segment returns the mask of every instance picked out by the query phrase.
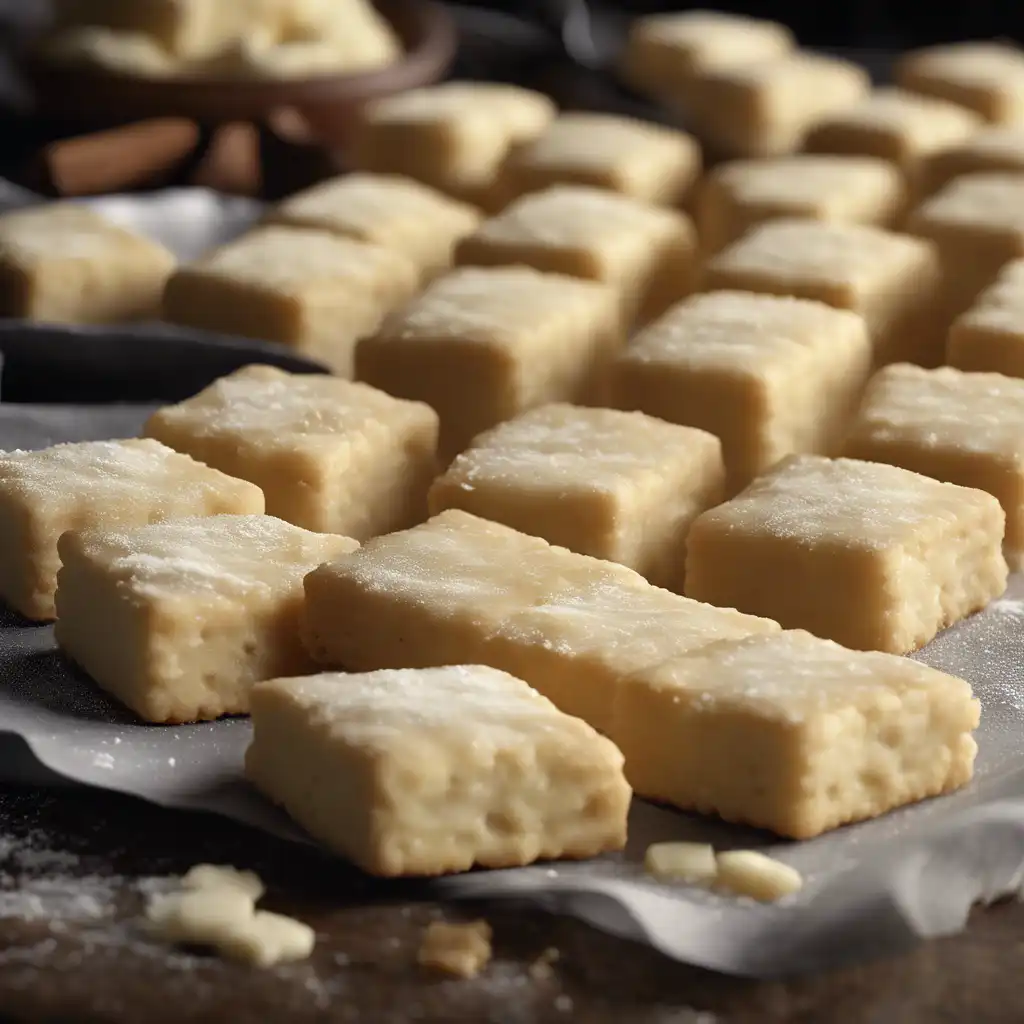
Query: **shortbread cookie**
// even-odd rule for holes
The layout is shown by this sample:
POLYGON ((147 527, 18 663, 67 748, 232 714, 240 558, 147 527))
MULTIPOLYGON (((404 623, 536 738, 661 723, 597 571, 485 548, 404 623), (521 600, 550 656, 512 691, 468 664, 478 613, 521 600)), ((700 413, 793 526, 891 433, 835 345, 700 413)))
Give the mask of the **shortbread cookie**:
POLYGON ((298 375, 265 366, 249 366, 221 379, 190 399, 156 411, 146 424, 146 434, 201 461, 259 485, 266 496, 267 512, 302 528, 363 539, 420 522, 426 514, 426 494, 436 472, 437 416, 428 406, 391 397, 371 387, 323 375, 298 375))
POLYGON ((780 23, 725 12, 708 10, 687 10, 638 18, 633 21, 620 64, 621 77, 633 88, 645 95, 671 101, 684 107, 701 75, 712 70, 759 62, 779 57, 790 52, 795 44, 792 32, 780 23))
POLYGON ((888 366, 872 380, 844 451, 852 458, 892 464, 941 480, 986 491, 1000 500, 1006 515, 1004 552, 1013 570, 1024 568, 1024 380, 1008 378, 998 373, 967 373, 948 367, 928 371, 909 365, 888 366))
POLYGON ((502 83, 457 81, 398 93, 369 103, 362 110, 353 128, 348 158, 355 169, 407 175, 456 196, 490 207, 495 200, 491 193, 501 165, 510 149, 539 135, 555 117, 556 109, 552 101, 541 93, 502 83))
POLYGON ((475 230, 482 216, 477 210, 409 178, 397 176, 353 173, 323 182, 293 196, 278 205, 268 215, 272 222, 296 227, 320 229, 385 247, 402 255, 415 265, 425 280, 450 266, 455 242, 475 230))
POLYGON ((724 289, 788 295, 821 301, 835 308, 852 310, 863 317, 872 336, 876 365, 903 360, 931 366, 942 362, 947 321, 938 253, 932 243, 871 226, 794 220, 777 220, 760 225, 712 259, 705 270, 704 290, 724 289))
POLYGON ((907 231, 933 242, 939 254, 944 276, 944 302, 956 315, 969 307, 983 289, 993 282, 1004 265, 1014 259, 1024 257, 1024 175, 977 172, 957 178, 916 209, 907 222, 907 231))
POLYGON ((894 466, 814 456, 791 456, 730 501, 697 518, 687 540, 686 594, 694 599, 775 619, 786 628, 804 629, 856 649, 907 653, 924 645, 942 629, 982 608, 1005 589, 1008 569, 1001 551, 1006 517, 996 498, 982 491, 940 482, 894 466))
POLYGON ((513 613, 582 588, 599 588, 618 581, 625 587, 648 588, 646 581, 631 569, 553 547, 545 541, 458 510, 448 510, 415 528, 370 540, 360 551, 319 568, 305 579, 307 603, 304 635, 307 647, 321 665, 353 671, 488 662, 487 644, 495 630, 513 613))
POLYGON ((632 198, 582 186, 561 185, 519 199, 499 215, 483 223, 478 231, 458 244, 456 260, 463 265, 527 265, 539 270, 604 282, 619 291, 626 316, 646 322, 692 290, 696 268, 696 238, 692 223, 684 213, 650 205, 632 198))
POLYGON ((124 530, 104 528, 64 533, 59 540, 60 568, 55 602, 58 619, 55 635, 59 648, 100 686, 149 723, 175 723, 214 719, 226 714, 248 713, 251 684, 277 675, 304 673, 314 667, 299 638, 304 576, 326 560, 359 547, 348 537, 311 533, 269 516, 226 515, 173 521, 124 530))
POLYGON ((408 258, 391 250, 322 231, 269 225, 256 230, 193 264, 181 268, 169 279, 164 298, 164 317, 171 322, 205 330, 279 342, 327 366, 340 376, 351 376, 352 352, 357 340, 376 331, 385 316, 412 296, 419 285, 419 271, 408 258))
POLYGON ((390 319, 377 335, 360 343, 356 354, 356 377, 394 395, 426 402, 439 413, 441 425, 441 451, 447 459, 463 450, 477 434, 538 405, 554 401, 592 402, 601 396, 610 360, 626 339, 618 296, 609 286, 520 266, 459 269, 438 280, 401 312, 390 319))
MULTIPOLYGON (((621 689, 613 735, 626 757, 627 775, 637 795, 803 840, 846 823, 879 816, 899 806, 956 789, 970 781, 977 748, 972 733, 979 723, 979 706, 968 683, 908 659, 877 653, 853 652, 798 630, 719 643, 642 672, 621 689)), ((828 599, 845 594, 837 580, 828 599)))
POLYGON ((947 347, 947 364, 968 371, 990 371, 1012 377, 1024 377, 1024 260, 1015 260, 1005 265, 994 283, 980 295, 973 305, 956 319, 950 329, 947 347))
POLYGON ((988 126, 960 143, 936 152, 923 163, 920 176, 921 192, 926 195, 936 192, 956 177, 976 172, 995 172, 1024 173, 1024 124, 988 126))
POLYGON ((962 144, 977 132, 984 123, 978 114, 951 102, 890 87, 876 90, 854 105, 831 113, 809 132, 805 146, 809 152, 866 155, 889 160, 914 182, 918 179, 922 163, 934 154, 962 144))
POLYGON ((580 555, 457 510, 449 510, 413 530, 371 541, 361 551, 324 566, 306 577, 306 643, 322 664, 359 670, 481 662, 520 676, 564 710, 603 730, 609 729, 617 688, 635 672, 656 662, 719 640, 779 629, 774 622, 700 604, 652 586, 623 566, 580 555))
POLYGON ((113 529, 129 528, 169 519, 229 513, 263 513, 265 498, 257 485, 226 475, 152 440, 131 440, 61 444, 41 451, 0 453, 0 599, 29 619, 46 620, 54 618, 54 594, 60 561, 57 548, 58 537, 67 530, 101 526, 113 529))
POLYGON ((768 220, 783 218, 803 218, 824 221, 890 226, 899 218, 905 204, 905 187, 900 172, 888 162, 874 157, 801 154, 758 161, 738 161, 727 163, 711 171, 702 183, 697 202, 697 224, 703 250, 712 254, 739 238, 755 225, 768 220))
POLYGON ((695 89, 691 107, 696 133, 721 155, 736 157, 764 157, 782 155, 798 150, 810 130, 828 115, 861 99, 869 90, 870 80, 866 70, 847 61, 808 52, 799 52, 759 62, 711 69, 703 74, 695 89))
POLYGON ((272 680, 253 690, 253 741, 246 755, 246 774, 262 792, 285 808, 310 834, 372 875, 439 875, 481 867, 500 868, 526 865, 540 859, 583 858, 624 847, 631 792, 624 778, 622 756, 612 743, 583 722, 563 714, 521 680, 482 665, 272 680))
POLYGON ((161 245, 126 230, 82 206, 62 203, 0 213, 0 316, 24 318, 42 322, 80 324, 106 323, 152 317, 158 313, 165 283, 177 264, 174 256, 161 245))
POLYGON ((894 71, 896 83, 904 89, 953 102, 976 112, 987 121, 999 123, 1024 121, 1024 53, 1016 47, 994 42, 963 42, 929 47, 907 53, 897 61, 894 71))
POLYGON ((696 602, 653 586, 638 586, 635 580, 619 579, 589 581, 581 571, 575 584, 508 615, 487 642, 487 662, 527 680, 565 712, 581 718, 603 732, 613 734, 617 693, 637 673, 661 662, 720 641, 776 631, 781 627, 774 621, 696 602))
POLYGON ((721 439, 730 491, 734 493, 790 453, 832 453, 837 450, 871 370, 872 344, 862 317, 812 300, 742 292, 721 291, 698 295, 678 305, 638 335, 617 357, 612 372, 612 404, 619 408, 641 410, 660 419, 707 430, 721 439))
POLYGON ((481 435, 433 485, 429 497, 431 514, 456 507, 578 552, 627 565, 658 585, 681 590, 685 556, 685 537, 692 519, 724 498, 724 469, 719 439, 705 431, 674 425, 640 413, 552 404, 536 409, 481 435))
POLYGON ((539 137, 514 150, 502 168, 498 187, 505 202, 556 184, 571 183, 605 189, 659 205, 678 205, 686 198, 701 172, 701 151, 695 140, 684 132, 631 118, 607 114, 582 112, 561 114, 539 137))

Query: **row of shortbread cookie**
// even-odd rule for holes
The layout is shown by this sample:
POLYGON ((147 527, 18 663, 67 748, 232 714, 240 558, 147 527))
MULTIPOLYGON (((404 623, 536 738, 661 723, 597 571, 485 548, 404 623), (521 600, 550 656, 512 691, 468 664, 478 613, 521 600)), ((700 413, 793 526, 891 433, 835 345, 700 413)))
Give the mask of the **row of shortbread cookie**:
POLYGON ((796 149, 809 133, 820 143, 879 145, 886 135, 893 139, 893 128, 903 128, 910 145, 903 153, 913 159, 915 148, 925 151, 974 122, 1006 123, 1024 120, 1024 52, 1005 43, 973 42, 927 48, 907 54, 896 63, 894 78, 900 90, 935 102, 913 108, 912 102, 866 108, 843 122, 867 88, 867 76, 841 62, 797 51, 792 31, 778 23, 714 11, 697 10, 635 19, 620 62, 621 75, 631 87, 687 115, 702 135, 723 151, 734 155, 767 155, 796 149), (957 115, 957 109, 970 113, 970 120, 957 115))

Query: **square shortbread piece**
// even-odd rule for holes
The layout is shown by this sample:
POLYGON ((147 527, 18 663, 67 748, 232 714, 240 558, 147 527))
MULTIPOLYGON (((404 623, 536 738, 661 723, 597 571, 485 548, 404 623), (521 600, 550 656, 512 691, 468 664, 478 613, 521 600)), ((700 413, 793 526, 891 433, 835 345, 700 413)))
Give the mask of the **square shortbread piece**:
POLYGON ((941 297, 941 273, 938 255, 932 243, 872 226, 782 219, 764 223, 714 257, 705 269, 704 290, 725 289, 794 296, 821 301, 835 308, 852 310, 863 317, 873 338, 876 364, 907 360, 925 365, 937 365, 942 360, 947 320, 941 297))
POLYGON ((757 223, 779 218, 798 218, 889 226, 901 215, 905 202, 905 189, 901 173, 888 162, 871 157, 800 154, 760 161, 734 161, 712 170, 702 183, 696 207, 698 232, 704 252, 716 252, 739 238, 757 223))
POLYGON ((934 242, 942 263, 946 301, 956 314, 965 310, 996 277, 1003 266, 1010 261, 1024 256, 1024 175, 977 172, 955 179, 916 209, 907 221, 907 231, 934 242))
POLYGON ((401 254, 414 264, 425 280, 451 266, 455 242, 474 231, 482 215, 474 208, 409 178, 399 176, 353 173, 323 182, 293 196, 278 205, 268 214, 271 222, 303 228, 321 229, 387 248, 401 254))
POLYGON ((792 32, 782 24, 725 12, 706 10, 691 10, 637 18, 632 22, 620 65, 621 75, 630 86, 643 94, 685 105, 696 80, 710 70, 764 61, 789 53, 796 45, 792 32))
POLYGON ((1024 173, 1024 125, 986 127, 958 144, 950 146, 932 155, 923 163, 920 176, 922 193, 927 195, 935 192, 959 176, 976 172, 995 172, 1024 173))
POLYGON ((972 734, 979 722, 979 706, 966 682, 910 660, 879 653, 853 652, 798 630, 716 644, 646 670, 620 690, 613 735, 626 757, 627 775, 637 794, 735 822, 766 828, 789 838, 805 839, 850 822, 876 817, 899 806, 960 788, 971 779, 977 746, 972 734))
POLYGON ((696 234, 688 217, 680 212, 647 204, 633 198, 583 186, 562 185, 521 198, 458 244, 456 258, 461 265, 527 265, 539 270, 604 282, 618 290, 627 316, 646 322, 693 289, 697 258, 696 234))
POLYGON ((363 539, 420 522, 426 513, 426 493, 436 472, 437 416, 427 405, 393 398, 368 386, 321 375, 294 375, 268 366, 249 366, 221 379, 187 401, 157 410, 146 424, 146 434, 209 465, 262 486, 269 514, 308 529, 363 539))
POLYGON ((408 175, 449 193, 490 208, 494 202, 492 190, 501 165, 510 149, 539 135, 556 116, 555 104, 545 95, 511 85, 484 82, 453 82, 403 92, 367 103, 353 128, 348 159, 356 169, 408 175))
POLYGON ((34 621, 54 618, 53 596, 60 562, 56 541, 66 530, 93 527, 128 528, 168 519, 227 513, 263 513, 265 500, 259 487, 210 468, 153 440, 125 440, 61 444, 41 451, 0 453, 0 597, 18 612, 34 621))
POLYGON ((563 714, 521 680, 483 665, 272 680, 253 690, 253 741, 246 755, 246 773, 259 789, 287 810, 310 834, 366 871, 379 876, 438 875, 481 867, 500 868, 526 865, 540 859, 585 858, 625 846, 631 792, 624 778, 622 756, 612 743, 583 722, 563 714))
POLYGON ((56 639, 61 650, 103 688, 145 720, 156 723, 180 723, 248 713, 251 684, 276 675, 304 673, 314 667, 299 638, 304 576, 325 561, 359 546, 347 537, 311 533, 272 517, 231 515, 178 520, 121 531, 104 528, 63 533, 58 544, 62 565, 58 578, 56 639))
POLYGON ((701 172, 701 151, 695 140, 684 132, 632 118, 607 114, 582 112, 562 114, 537 138, 513 150, 502 169, 498 186, 505 201, 561 183, 572 183, 605 189, 656 204, 678 205, 686 198, 701 172))
POLYGON ((808 52, 800 52, 773 59, 709 70, 703 74, 694 91, 692 114, 697 134, 723 156, 760 157, 783 155, 799 149, 810 129, 832 112, 854 103, 868 92, 870 80, 866 70, 851 62, 808 52))
POLYGON ((923 161, 937 152, 959 145, 976 133, 984 123, 979 115, 951 102, 894 88, 881 88, 871 93, 856 104, 828 115, 808 135, 805 148, 810 152, 869 155, 890 161, 916 182, 923 161))
POLYGON ((790 453, 803 452, 831 454, 838 448, 871 370, 872 346, 863 319, 856 314, 807 299, 724 291, 698 295, 680 304, 638 335, 618 356, 612 370, 612 405, 709 431, 721 440, 731 494, 790 453))
POLYGON ((353 350, 357 339, 373 333, 387 314, 410 298, 419 286, 419 273, 410 260, 396 252, 319 230, 269 226, 255 230, 195 263, 179 269, 168 282, 164 298, 164 319, 186 326, 282 343, 320 362, 341 376, 351 376, 353 350))
POLYGON ((0 214, 0 316, 24 318, 44 322, 80 324, 117 322, 155 316, 159 312, 164 285, 176 265, 175 257, 159 244, 129 232, 81 205, 53 204, 0 214))
POLYGON ((929 47, 907 53, 896 62, 894 73, 896 84, 905 89, 953 102, 976 112, 987 121, 1000 123, 1024 121, 1024 53, 1017 48, 994 42, 964 42, 929 47))
POLYGON ((623 566, 583 556, 549 545, 546 541, 458 510, 448 510, 413 529, 370 540, 360 551, 311 572, 305 582, 307 601, 304 635, 309 650, 322 665, 354 671, 489 662, 487 646, 490 637, 509 615, 561 595, 617 582, 624 587, 645 588, 649 586, 638 574, 623 566))
POLYGON ((724 498, 724 469, 719 439, 704 431, 671 424, 640 413, 552 404, 537 409, 481 435, 433 485, 429 497, 431 514, 456 507, 578 552, 629 566, 657 585, 681 590, 685 555, 685 537, 692 519, 724 498))
POLYGON ((997 373, 966 373, 949 367, 927 370, 908 365, 894 365, 878 373, 870 384, 844 451, 849 457, 892 464, 947 482, 984 490, 998 498, 1007 516, 1004 551, 1012 569, 1024 569, 1024 380, 1009 378, 997 373))
POLYGON ((605 580, 589 586, 579 586, 508 615, 488 642, 488 662, 523 678, 567 713, 575 715, 608 735, 614 730, 614 710, 620 690, 635 674, 669 659, 720 641, 780 630, 776 622, 693 601, 654 586, 638 587, 630 580, 605 580))
POLYGON ((937 481, 895 466, 806 455, 789 457, 732 500, 700 516, 690 529, 685 592, 692 598, 777 620, 786 628, 804 629, 856 649, 908 653, 926 644, 941 630, 983 607, 1006 588, 1007 566, 1001 551, 1006 517, 997 499, 984 492, 937 481))
POLYGON ((462 268, 434 282, 420 297, 386 323, 379 334, 360 343, 356 353, 356 377, 395 395, 427 402, 438 412, 441 422, 441 452, 448 458, 463 450, 478 433, 538 405, 554 401, 595 401, 601 394, 610 360, 626 337, 617 294, 602 284, 518 267, 462 268))
POLYGON ((973 305, 956 319, 950 329, 947 347, 947 364, 968 371, 990 371, 1013 377, 1024 377, 1024 260, 1015 260, 1005 265, 993 284, 981 294, 973 305))

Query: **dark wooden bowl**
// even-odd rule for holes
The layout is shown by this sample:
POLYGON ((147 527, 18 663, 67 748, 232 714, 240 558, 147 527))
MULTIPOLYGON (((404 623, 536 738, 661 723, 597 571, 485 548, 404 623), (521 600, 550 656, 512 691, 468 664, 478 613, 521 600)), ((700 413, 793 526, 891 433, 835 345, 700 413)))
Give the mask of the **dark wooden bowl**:
POLYGON ((261 121, 272 111, 283 109, 332 111, 332 119, 344 119, 345 110, 354 110, 368 100, 436 82, 444 76, 456 54, 457 38, 454 22, 445 10, 426 0, 381 0, 376 4, 398 34, 406 51, 403 60, 377 71, 347 75, 328 75, 299 79, 259 80, 219 77, 148 78, 105 70, 60 64, 37 55, 26 60, 26 73, 33 89, 37 113, 97 123, 117 124, 154 117, 177 116, 208 124, 236 121, 261 121))

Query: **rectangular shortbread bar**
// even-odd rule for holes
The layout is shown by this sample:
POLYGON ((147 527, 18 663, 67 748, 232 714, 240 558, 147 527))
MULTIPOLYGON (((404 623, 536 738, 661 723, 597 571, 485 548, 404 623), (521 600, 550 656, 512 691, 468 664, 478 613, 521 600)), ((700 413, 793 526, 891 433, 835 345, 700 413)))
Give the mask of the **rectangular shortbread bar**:
POLYGON ((1024 568, 1024 380, 1009 378, 997 373, 965 373, 950 367, 928 370, 908 365, 893 365, 878 373, 871 382, 844 449, 849 457, 892 464, 941 480, 986 491, 998 498, 1006 514, 1005 556, 1013 569, 1024 568))
POLYGON ((866 225, 780 219, 761 224, 710 260, 703 279, 703 290, 721 289, 787 295, 820 301, 836 308, 853 310, 863 317, 873 337, 876 365, 902 360, 933 366, 941 362, 947 324, 939 257, 933 243, 866 225))
POLYGON ((932 154, 922 165, 920 177, 921 192, 925 195, 932 194, 959 176, 976 172, 994 172, 1017 173, 1024 172, 1024 124, 989 126, 970 136, 959 144, 950 146, 932 154))
POLYGON ((303 228, 321 229, 387 248, 399 253, 415 265, 424 280, 431 278, 451 264, 455 243, 477 227, 482 215, 473 208, 414 180, 396 175, 353 173, 328 180, 290 197, 271 210, 268 218, 271 222, 303 228))
POLYGON ((525 266, 460 268, 435 281, 375 335, 359 343, 355 358, 357 378, 396 396, 428 403, 441 417, 441 454, 448 459, 466 448, 477 434, 548 401, 591 402, 600 399, 611 358, 624 342, 626 334, 617 294, 607 286, 558 274, 539 272, 525 266))
POLYGON ((917 208, 907 220, 907 231, 933 242, 939 255, 944 279, 944 304, 955 316, 968 308, 982 290, 992 283, 1004 265, 1012 260, 1024 257, 1024 175, 1016 173, 977 172, 956 178, 917 208))
POLYGON ((983 121, 977 114, 951 102, 894 88, 882 88, 874 91, 856 104, 830 114, 809 133, 805 147, 809 152, 870 155, 890 161, 916 183, 923 163, 932 155, 962 144, 981 128, 983 121))
POLYGON ((406 175, 488 209, 496 202, 493 192, 501 165, 510 149, 539 135, 556 116, 555 104, 544 94, 504 83, 458 81, 401 92, 367 103, 353 124, 347 157, 355 169, 406 175))
POLYGON ((254 738, 246 756, 246 775, 316 838, 369 873, 382 876, 435 875, 468 870, 475 865, 491 868, 522 866, 540 859, 585 858, 624 846, 631 793, 623 775, 622 756, 612 743, 580 720, 565 715, 519 679, 484 666, 452 666, 439 668, 278 679, 258 685, 252 694, 254 738))
POLYGON ((658 585, 681 590, 687 528, 699 513, 723 500, 725 475, 719 439, 704 431, 668 423, 640 413, 552 404, 538 408, 481 435, 433 484, 429 497, 431 513, 457 507, 581 553, 627 565, 658 585))
POLYGON ((686 592, 691 598, 777 620, 786 628, 805 629, 855 649, 908 653, 924 645, 944 628, 982 608, 1006 588, 1007 566, 1001 551, 1006 517, 996 498, 985 492, 938 481, 897 467, 848 459, 831 460, 817 456, 790 456, 732 500, 699 516, 688 536, 686 592))
POLYGON ((896 62, 894 73, 896 84, 907 90, 953 102, 976 112, 987 121, 997 123, 1020 122, 1024 117, 1024 53, 1016 47, 994 42, 963 42, 927 47, 907 53, 896 62))
POLYGON ((863 319, 855 313, 806 299, 733 291, 720 291, 697 295, 679 304, 643 331, 617 357, 612 369, 611 403, 620 408, 641 410, 652 416, 709 431, 720 439, 732 494, 787 455, 795 452, 832 453, 837 450, 870 372, 873 348, 863 319))
POLYGON ((803 632, 795 631, 721 642, 641 672, 620 689, 612 736, 625 754, 628 779, 638 795, 772 831, 793 839, 806 839, 843 824, 881 815, 899 806, 956 789, 970 781, 977 748, 972 732, 979 723, 979 705, 968 683, 907 659, 879 653, 852 652, 803 632))
POLYGON ((683 212, 653 206, 630 197, 580 185, 558 185, 519 199, 459 244, 456 255, 457 264, 482 266, 526 264, 538 270, 604 282, 618 291, 627 317, 645 322, 691 291, 696 271, 697 243, 693 225, 683 212))
POLYGON ((1024 258, 1007 263, 992 285, 979 296, 972 306, 955 320, 950 329, 947 346, 947 364, 966 371, 989 371, 1015 377, 1024 377, 1024 258))
POLYGON ((724 12, 699 9, 640 17, 633 20, 620 63, 620 71, 627 84, 643 94, 668 101, 684 109, 702 74, 710 70, 770 60, 791 52, 796 44, 792 32, 780 23, 724 12))
POLYGON ((726 157, 765 157, 782 155, 799 150, 810 129, 826 116, 861 99, 868 92, 870 80, 865 69, 848 61, 804 51, 771 59, 708 70, 702 75, 691 105, 695 129, 717 152, 726 157))
POLYGON ((269 516, 227 515, 174 521, 124 530, 101 528, 63 533, 58 546, 63 564, 58 577, 56 639, 62 651, 106 690, 147 721, 158 723, 189 722, 248 712, 250 686, 261 679, 309 671, 314 666, 299 639, 304 576, 323 562, 359 546, 347 537, 311 533, 269 516))
POLYGON ((623 116, 585 112, 562 114, 537 138, 513 150, 501 170, 498 187, 505 202, 559 183, 572 183, 606 189, 656 204, 677 205, 684 201, 701 172, 701 151, 695 140, 682 131, 623 116))
POLYGON ((407 257, 389 249, 319 230, 271 225, 259 228, 196 262, 181 268, 169 279, 164 298, 164 317, 171 322, 195 328, 282 343, 323 364, 341 376, 351 376, 353 350, 357 340, 374 332, 386 315, 409 299, 419 286, 419 271, 407 257))
POLYGON ((448 510, 415 529, 371 541, 360 551, 322 567, 306 577, 306 641, 315 658, 325 665, 357 671, 478 662, 519 674, 568 713, 579 715, 601 730, 608 727, 615 688, 633 672, 660 659, 719 639, 775 629, 775 623, 703 605, 653 587, 626 567, 579 555, 458 510, 448 510))
POLYGON ((778 218, 802 218, 834 222, 871 224, 883 227, 891 226, 904 211, 905 189, 900 172, 888 162, 870 156, 819 155, 800 154, 763 160, 731 161, 712 170, 704 180, 698 194, 696 218, 703 251, 714 253, 742 236, 755 224, 778 218))
POLYGON ((266 505, 260 487, 211 468, 156 441, 134 439, 57 445, 41 451, 0 453, 0 597, 21 614, 36 621, 54 618, 53 598, 60 561, 57 546, 59 536, 67 530, 101 526, 116 529, 135 527, 170 519, 227 513, 262 514, 266 505))
POLYGON ((319 374, 290 374, 269 366, 249 366, 217 381, 192 398, 156 411, 146 423, 146 434, 217 469, 260 485, 265 495, 268 513, 307 529, 353 536, 360 540, 419 522, 425 517, 427 491, 437 471, 438 416, 425 404, 394 398, 369 386, 319 374))
POLYGON ((158 315, 165 283, 177 264, 174 256, 159 244, 128 231, 82 206, 58 203, 0 214, 0 316, 24 318, 42 322, 85 324, 134 320, 158 315))

